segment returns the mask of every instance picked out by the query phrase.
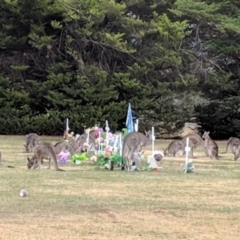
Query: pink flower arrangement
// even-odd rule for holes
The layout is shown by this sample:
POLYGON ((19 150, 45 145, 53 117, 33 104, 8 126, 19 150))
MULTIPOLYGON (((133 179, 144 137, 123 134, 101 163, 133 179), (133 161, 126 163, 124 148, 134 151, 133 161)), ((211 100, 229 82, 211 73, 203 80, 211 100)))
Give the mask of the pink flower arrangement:
POLYGON ((107 146, 104 150, 106 153, 112 153, 113 149, 111 146, 107 146))
POLYGON ((66 164, 68 157, 71 155, 70 152, 60 152, 58 156, 58 159, 59 163, 64 164, 66 164))
POLYGON ((102 131, 103 133, 103 129, 101 128, 97 128, 99 129, 95 129, 95 138, 98 138, 101 133, 102 131))

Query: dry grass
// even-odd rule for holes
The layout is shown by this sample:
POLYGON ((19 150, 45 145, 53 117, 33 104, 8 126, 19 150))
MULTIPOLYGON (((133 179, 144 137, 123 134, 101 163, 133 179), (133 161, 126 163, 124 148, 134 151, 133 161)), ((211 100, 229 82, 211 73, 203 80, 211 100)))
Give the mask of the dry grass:
MULTIPOLYGON (((90 164, 86 163, 79 166, 68 164, 62 167, 67 172, 56 172, 52 170, 31 171, 26 169, 26 156, 31 155, 23 152, 24 136, 0 136, 4 165, 11 165, 16 167, 12 169, 6 168, 0 168, 1 181, 0 190, 1 194, 0 209, 0 239, 110 239, 114 240, 143 239, 189 239, 193 240, 230 239, 236 240, 240 238, 240 198, 239 191, 240 169, 239 162, 234 162, 232 154, 221 154, 225 149, 226 142, 219 142, 221 160, 210 160, 205 157, 201 148, 196 149, 193 161, 195 168, 194 173, 184 175, 180 165, 184 162, 184 158, 166 158, 160 163, 163 168, 160 173, 152 172, 126 172, 118 170, 110 171, 96 168, 90 164), (25 198, 19 198, 19 192, 22 188, 29 190, 29 196, 25 198)), ((167 146, 169 142, 161 140, 156 142, 156 150, 167 146)), ((61 137, 42 137, 42 140, 57 141, 61 137)), ((151 146, 145 152, 149 154, 151 146)))

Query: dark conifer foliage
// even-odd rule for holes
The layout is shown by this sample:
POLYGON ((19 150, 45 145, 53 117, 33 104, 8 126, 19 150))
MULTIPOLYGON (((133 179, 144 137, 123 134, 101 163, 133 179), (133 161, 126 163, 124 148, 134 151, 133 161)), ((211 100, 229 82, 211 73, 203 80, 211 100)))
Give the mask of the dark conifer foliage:
POLYGON ((128 101, 132 104, 135 118, 141 118, 141 130, 146 129, 154 125, 163 127, 169 131, 174 131, 182 126, 184 122, 194 119, 206 130, 210 130, 218 136, 238 135, 239 123, 239 111, 238 104, 240 83, 239 79, 240 39, 239 5, 238 1, 217 1, 175 0, 171 1, 157 0, 110 0, 14 0, 0 0, 0 134, 23 134, 32 131, 42 134, 62 134, 65 117, 70 118, 72 131, 80 133, 85 126, 90 127, 99 122, 102 126, 107 118, 111 126, 111 130, 121 129, 124 125, 128 101))

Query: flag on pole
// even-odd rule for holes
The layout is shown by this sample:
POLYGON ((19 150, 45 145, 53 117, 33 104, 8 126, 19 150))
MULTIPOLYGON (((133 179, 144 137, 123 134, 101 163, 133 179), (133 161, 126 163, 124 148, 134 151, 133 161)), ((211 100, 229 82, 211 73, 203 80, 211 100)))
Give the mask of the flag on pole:
POLYGON ((133 132, 134 132, 134 130, 133 117, 131 108, 131 104, 129 102, 128 109, 126 122, 126 126, 128 130, 128 133, 133 132))

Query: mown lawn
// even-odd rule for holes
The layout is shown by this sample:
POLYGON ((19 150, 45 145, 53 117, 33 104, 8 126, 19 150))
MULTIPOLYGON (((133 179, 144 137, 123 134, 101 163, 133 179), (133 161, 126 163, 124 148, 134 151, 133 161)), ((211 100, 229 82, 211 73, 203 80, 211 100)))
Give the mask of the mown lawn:
MULTIPOLYGON (((11 165, 16 168, 0 168, 1 183, 0 188, 0 239, 97 239, 125 240, 130 239, 136 240, 141 239, 147 240, 154 239, 188 239, 192 240, 229 239, 240 239, 240 161, 234 162, 232 153, 224 154, 226 141, 217 141, 220 149, 220 160, 209 160, 200 147, 196 149, 193 161, 195 168, 194 173, 184 174, 180 164, 184 162, 184 157, 177 158, 167 157, 160 163, 162 169, 161 173, 144 171, 128 172, 118 170, 110 171, 103 169, 96 169, 91 163, 83 163, 79 165, 72 165, 69 161, 66 166, 60 166, 67 172, 56 172, 53 168, 48 171, 46 162, 41 171, 35 170, 27 170, 27 156, 31 156, 31 153, 25 153, 23 145, 25 140, 24 136, 0 136, 3 165, 11 165), (25 199, 18 196, 21 189, 25 189, 30 193, 25 199)), ((156 149, 160 150, 168 145, 169 140, 158 140, 155 145, 156 149)), ((42 136, 41 140, 56 142, 62 138, 42 136)), ((151 145, 145 151, 146 157, 151 151, 151 145)))

